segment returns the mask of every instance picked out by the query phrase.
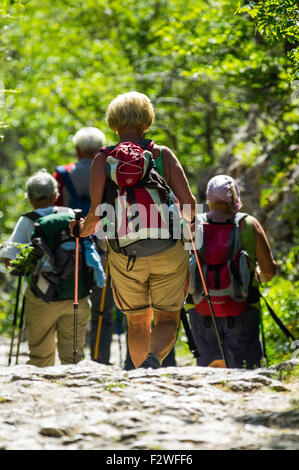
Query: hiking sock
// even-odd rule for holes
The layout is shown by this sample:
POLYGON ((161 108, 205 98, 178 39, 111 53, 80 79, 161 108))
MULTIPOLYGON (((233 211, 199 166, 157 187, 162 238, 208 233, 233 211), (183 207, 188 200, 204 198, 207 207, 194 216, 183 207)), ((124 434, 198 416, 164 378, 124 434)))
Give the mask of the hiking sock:
POLYGON ((158 359, 151 353, 150 352, 145 360, 138 368, 151 368, 156 369, 161 367, 161 365, 158 359))

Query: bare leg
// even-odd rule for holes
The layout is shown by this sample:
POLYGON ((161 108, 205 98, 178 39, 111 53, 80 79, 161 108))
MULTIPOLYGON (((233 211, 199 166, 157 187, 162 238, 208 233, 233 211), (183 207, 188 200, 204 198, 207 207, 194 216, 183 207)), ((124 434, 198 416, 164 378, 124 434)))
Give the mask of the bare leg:
POLYGON ((148 354, 149 342, 151 331, 152 310, 150 309, 148 313, 144 314, 127 314, 128 332, 128 343, 130 355, 133 363, 136 368, 145 360, 148 354))
POLYGON ((180 311, 170 312, 164 311, 160 311, 154 310, 154 327, 150 336, 149 350, 161 363, 168 354, 172 348, 175 343, 177 336, 180 319, 180 311))

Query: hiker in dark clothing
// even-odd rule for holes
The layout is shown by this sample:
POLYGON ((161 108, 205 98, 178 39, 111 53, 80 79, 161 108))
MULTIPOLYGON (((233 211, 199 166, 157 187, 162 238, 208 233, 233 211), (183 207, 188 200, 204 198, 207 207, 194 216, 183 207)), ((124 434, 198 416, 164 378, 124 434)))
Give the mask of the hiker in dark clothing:
MULTIPOLYGON (((126 316, 128 323, 128 340, 130 355, 135 367, 147 367, 158 368, 175 343, 180 319, 180 313, 188 288, 188 252, 184 247, 180 239, 174 240, 155 240, 155 248, 163 247, 161 242, 168 242, 168 247, 153 255, 141 257, 136 256, 129 269, 130 257, 115 251, 108 239, 108 254, 115 303, 126 316), (152 315, 154 319, 154 327, 151 329, 152 315)), ((185 218, 190 221, 194 218, 196 201, 192 194, 183 169, 173 152, 169 149, 144 140, 144 135, 151 127, 154 117, 154 110, 147 96, 136 92, 130 92, 119 96, 110 103, 107 114, 108 125, 118 134, 120 143, 128 143, 131 148, 135 146, 149 149, 153 156, 160 175, 164 172, 164 178, 177 198, 185 218), (184 204, 189 210, 184 211, 184 204)), ((103 150, 94 158, 91 170, 91 208, 87 217, 81 224, 81 235, 85 236, 94 232, 100 219, 96 211, 102 203, 106 179, 104 168, 109 157, 103 150)))
MULTIPOLYGON (((239 212, 242 206, 238 186, 234 179, 226 175, 217 175, 208 182, 206 193, 207 201, 210 209, 203 219, 198 214, 195 223, 198 230, 206 230, 202 248, 199 252, 199 259, 206 264, 204 269, 205 277, 214 307, 218 327, 223 340, 223 347, 227 360, 227 368, 238 368, 245 367, 249 369, 260 367, 262 352, 259 337, 260 310, 258 288, 258 283, 254 276, 254 267, 257 260, 257 270, 262 282, 268 282, 275 274, 276 266, 267 237, 262 227, 256 218, 239 212), (248 271, 249 286, 242 299, 235 301, 228 295, 228 291, 222 288, 229 278, 225 279, 225 269, 230 250, 229 245, 225 245, 225 237, 232 241, 231 227, 234 227, 232 220, 240 218, 239 229, 241 247, 248 253, 250 265, 245 264, 244 272, 248 271), (215 257, 219 256, 225 253, 225 259, 218 266, 215 257), (212 238, 216 231, 218 239, 212 238), (227 251, 222 251, 221 242, 227 251), (228 235, 223 236, 223 229, 228 235)), ((198 289, 195 272, 191 269, 193 273, 189 292, 193 295, 194 309, 189 310, 190 316, 191 330, 200 355, 197 359, 197 365, 202 366, 221 367, 225 366, 219 347, 208 304, 198 289)))
MULTIPOLYGON (((56 340, 57 335, 57 346, 59 358, 62 364, 72 363, 73 359, 72 353, 73 341, 73 299, 55 301, 48 303, 34 294, 30 287, 27 287, 25 294, 25 316, 26 328, 29 350, 29 359, 27 363, 39 367, 53 366, 55 362, 56 340)), ((58 188, 57 181, 48 173, 42 170, 33 175, 27 182, 27 194, 30 204, 41 218, 55 212, 54 202, 58 195, 58 188)), ((15 259, 20 251, 17 245, 30 243, 34 226, 34 222, 25 215, 20 217, 11 236, 2 249, 0 255, 4 260, 7 267, 10 262, 15 259)), ((84 356, 85 331, 90 311, 88 296, 81 298, 78 313, 78 360, 82 360, 84 356)), ((65 207, 65 212, 71 210, 65 207)))
MULTIPOLYGON (((57 167, 53 175, 58 183, 59 196, 55 202, 57 206, 66 206, 76 209, 82 209, 84 217, 88 213, 90 202, 89 190, 90 172, 92 161, 95 155, 105 143, 105 135, 98 128, 92 127, 83 127, 73 136, 73 142, 75 146, 77 158, 77 162, 57 167)), ((91 305, 91 312, 90 333, 87 337, 89 341, 91 359, 104 364, 110 364, 110 351, 114 326, 113 323, 112 313, 115 306, 112 293, 110 276, 108 277, 106 290, 104 304, 99 342, 98 357, 94 357, 99 318, 99 312, 102 295, 102 289, 96 286, 92 290, 90 295, 91 305)), ((97 246, 101 256, 102 264, 105 270, 106 246, 105 241, 96 239, 97 246)))

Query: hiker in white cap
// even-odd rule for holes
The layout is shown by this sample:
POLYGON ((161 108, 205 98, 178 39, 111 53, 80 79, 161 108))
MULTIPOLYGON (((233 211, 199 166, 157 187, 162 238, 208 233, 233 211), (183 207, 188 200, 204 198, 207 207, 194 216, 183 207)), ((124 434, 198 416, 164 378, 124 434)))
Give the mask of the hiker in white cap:
POLYGON ((222 344, 227 361, 224 361, 217 340, 216 331, 211 320, 211 309, 203 292, 203 286, 198 280, 197 265, 191 263, 194 268, 190 290, 195 308, 190 311, 190 321, 194 339, 200 354, 197 360, 197 365, 204 366, 238 368, 245 367, 251 369, 260 366, 262 351, 259 337, 260 313, 259 295, 257 275, 263 283, 269 281, 275 274, 276 266, 268 239, 261 225, 256 218, 240 211, 242 204, 239 189, 236 181, 228 175, 217 175, 208 182, 206 193, 209 210, 208 214, 198 214, 196 222, 196 229, 202 232, 202 247, 197 251, 219 330, 222 340, 222 344))

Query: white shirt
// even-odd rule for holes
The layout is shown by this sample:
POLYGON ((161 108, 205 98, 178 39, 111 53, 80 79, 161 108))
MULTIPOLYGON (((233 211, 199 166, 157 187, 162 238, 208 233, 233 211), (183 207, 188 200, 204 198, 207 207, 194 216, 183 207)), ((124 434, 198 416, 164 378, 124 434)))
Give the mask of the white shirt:
MULTIPOLYGON (((8 240, 4 242, 4 246, 0 252, 0 257, 5 258, 12 259, 16 259, 17 255, 21 251, 17 244, 25 244, 30 242, 34 226, 34 222, 27 217, 21 216, 18 221, 13 232, 8 240)), ((41 216, 50 215, 48 214, 54 213, 55 206, 48 206, 50 207, 34 210, 41 216)))

